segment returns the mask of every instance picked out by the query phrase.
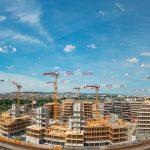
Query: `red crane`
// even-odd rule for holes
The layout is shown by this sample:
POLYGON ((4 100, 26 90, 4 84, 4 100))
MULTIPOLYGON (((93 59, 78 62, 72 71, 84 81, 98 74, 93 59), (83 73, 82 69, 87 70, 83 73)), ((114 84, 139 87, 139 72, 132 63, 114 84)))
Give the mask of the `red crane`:
POLYGON ((22 87, 20 84, 15 81, 11 81, 12 84, 16 86, 18 90, 17 95, 18 102, 17 103, 18 107, 20 104, 20 90, 22 87))
POLYGON ((81 87, 79 86, 72 88, 76 90, 77 90, 77 94, 78 100, 79 102, 80 95, 80 91, 81 87))
POLYGON ((96 107, 96 118, 99 118, 99 110, 98 106, 99 102, 99 94, 98 94, 100 87, 100 85, 96 84, 98 85, 84 85, 84 89, 87 88, 95 89, 96 93, 96 103, 95 101, 96 107))
POLYGON ((42 74, 45 76, 51 76, 55 78, 56 79, 52 82, 46 82, 49 83, 53 83, 54 85, 54 117, 56 120, 59 116, 58 115, 58 78, 60 74, 57 72, 49 72, 42 74))

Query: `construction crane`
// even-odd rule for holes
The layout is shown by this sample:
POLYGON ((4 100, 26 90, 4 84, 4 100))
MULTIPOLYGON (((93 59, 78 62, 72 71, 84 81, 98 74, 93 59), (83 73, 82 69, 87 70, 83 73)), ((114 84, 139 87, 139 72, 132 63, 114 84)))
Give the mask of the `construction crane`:
POLYGON ((79 86, 75 87, 72 89, 77 90, 77 94, 78 100, 79 102, 80 96, 80 91, 81 87, 79 86))
POLYGON ((84 89, 87 88, 95 89, 96 93, 96 103, 95 101, 96 107, 96 118, 99 118, 99 105, 98 107, 99 101, 99 92, 98 94, 100 87, 97 83, 97 85, 84 85, 84 89))
POLYGON ((57 72, 50 72, 42 74, 45 76, 51 76, 55 78, 53 82, 47 82, 49 83, 53 83, 54 85, 54 119, 58 119, 59 115, 58 117, 58 78, 60 74, 57 72))
POLYGON ((17 104, 19 107, 20 103, 20 90, 22 87, 20 84, 15 81, 11 81, 12 84, 16 86, 18 90, 17 95, 17 101, 18 99, 17 104))

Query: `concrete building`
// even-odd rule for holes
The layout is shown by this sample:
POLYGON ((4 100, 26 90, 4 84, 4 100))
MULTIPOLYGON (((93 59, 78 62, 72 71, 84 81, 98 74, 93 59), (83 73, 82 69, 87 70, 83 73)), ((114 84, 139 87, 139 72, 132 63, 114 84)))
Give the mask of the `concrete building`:
POLYGON ((109 114, 113 113, 113 103, 110 101, 106 102, 104 102, 104 115, 111 115, 109 114))
POLYGON ((122 109, 121 113, 121 116, 123 120, 130 122, 131 122, 131 107, 129 102, 125 100, 123 102, 122 100, 121 107, 122 105, 121 111, 122 109))
POLYGON ((79 147, 88 146, 101 146, 114 144, 128 142, 128 126, 125 125, 125 122, 117 118, 113 119, 107 116, 108 117, 102 118, 89 118, 85 119, 83 116, 84 108, 82 102, 74 102, 73 104, 72 111, 73 113, 69 120, 68 125, 63 123, 64 124, 54 124, 45 129, 45 140, 46 144, 52 145, 71 146, 79 147))
POLYGON ((130 122, 131 120, 131 112, 130 103, 128 101, 124 100, 122 101, 106 102, 104 104, 104 115, 110 115, 111 113, 116 114, 117 114, 119 118, 121 118, 126 121, 130 122))
POLYGON ((141 141, 142 140, 150 140, 150 101, 145 101, 144 103, 143 101, 140 111, 137 112, 137 133, 136 135, 137 139, 141 141))
POLYGON ((139 98, 132 98, 131 100, 130 98, 130 102, 131 114, 131 118, 132 122, 135 122, 137 119, 137 112, 139 112, 141 108, 142 102, 143 104, 143 99, 139 98))
MULTIPOLYGON (((47 103, 43 105, 45 106, 44 107, 48 110, 50 120, 51 119, 55 118, 54 117, 54 103, 47 103)), ((58 103, 57 103, 58 117, 59 119, 61 117, 62 113, 62 104, 58 103)))
POLYGON ((84 119, 91 118, 93 118, 93 103, 88 101, 83 101, 82 103, 82 107, 84 119))
POLYGON ((71 129, 75 131, 79 131, 80 132, 83 128, 83 116, 82 107, 82 103, 80 102, 75 102, 73 105, 73 114, 71 118, 71 121, 72 125, 71 129))
POLYGON ((17 105, 12 105, 12 107, 10 111, 10 113, 2 113, 0 116, 0 135, 9 137, 22 135, 23 134, 26 132, 26 127, 30 125, 31 121, 30 117, 29 115, 25 115, 21 116, 20 111, 20 107, 17 105))
POLYGON ((118 115, 119 118, 123 117, 122 116, 122 105, 121 101, 114 101, 113 104, 113 113, 118 115))
POLYGON ((30 126, 26 128, 26 141, 28 142, 40 144, 44 143, 44 133, 46 128, 48 128, 49 124, 49 113, 47 109, 43 107, 39 107, 41 108, 37 108, 35 111, 35 125, 30 126))
POLYGON ((21 111, 21 107, 15 104, 13 104, 11 109, 10 110, 10 114, 13 118, 20 117, 21 111))
POLYGON ((74 101, 72 100, 63 100, 62 103, 62 120, 66 122, 67 121, 68 121, 71 116, 72 116, 73 112, 72 110, 74 101))

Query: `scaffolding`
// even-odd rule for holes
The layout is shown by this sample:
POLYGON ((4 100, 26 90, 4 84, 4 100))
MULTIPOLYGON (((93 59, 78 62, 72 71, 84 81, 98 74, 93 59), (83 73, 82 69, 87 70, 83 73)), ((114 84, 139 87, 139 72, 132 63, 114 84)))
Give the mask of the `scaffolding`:
POLYGON ((83 109, 83 115, 85 119, 89 118, 93 118, 93 103, 92 102, 84 101, 82 105, 83 109))
MULTIPOLYGON (((43 107, 47 108, 47 109, 49 113, 49 118, 54 118, 54 103, 47 103, 43 105, 45 106, 43 107)), ((59 119, 61 117, 62 109, 62 104, 58 103, 57 102, 57 107, 58 115, 59 119)))
POLYGON ((25 133, 26 127, 30 125, 30 117, 28 116, 23 116, 15 118, 13 117, 8 113, 2 113, 0 117, 0 134, 4 136, 10 137, 11 136, 20 135, 24 133, 25 133))
POLYGON ((50 145, 59 145, 64 146, 65 144, 65 140, 66 136, 67 126, 63 124, 64 125, 55 125, 51 126, 45 130, 45 143, 49 144, 50 145))
POLYGON ((33 125, 26 128, 26 141, 28 142, 32 141, 32 143, 41 144, 45 143, 44 142, 44 136, 45 128, 43 127, 38 127, 35 125, 33 125))
POLYGON ((46 144, 52 145, 71 146, 79 147, 86 146, 98 146, 111 145, 113 144, 127 142, 128 140, 128 126, 124 124, 126 123, 120 119, 116 121, 112 122, 110 117, 108 116, 104 118, 99 118, 93 119, 95 118, 87 119, 83 125, 83 130, 69 129, 68 126, 64 124, 60 125, 53 125, 49 127, 45 130, 45 138, 46 144))
POLYGON ((62 103, 62 117, 63 121, 66 121, 64 122, 68 121, 68 120, 72 115, 73 113, 72 108, 73 110, 73 105, 74 101, 72 100, 63 100, 62 103))
POLYGON ((67 130, 66 135, 65 141, 66 140, 65 146, 74 146, 79 147, 77 146, 82 147, 84 146, 84 136, 83 131, 78 132, 76 131, 68 131, 67 130))

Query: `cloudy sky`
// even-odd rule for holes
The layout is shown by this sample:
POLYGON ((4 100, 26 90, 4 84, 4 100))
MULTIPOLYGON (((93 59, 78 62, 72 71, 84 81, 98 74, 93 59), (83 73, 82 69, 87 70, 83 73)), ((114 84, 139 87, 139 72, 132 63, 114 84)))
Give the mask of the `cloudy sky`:
POLYGON ((45 72, 56 71, 60 71, 59 86, 59 92, 73 91, 72 87, 79 85, 90 84, 101 84, 101 92, 112 93, 150 95, 150 81, 145 78, 145 77, 150 75, 150 10, 149 12, 150 5, 149 0, 93 0, 19 0, 0 0, 0 79, 4 79, 5 83, 0 83, 0 93, 16 91, 16 88, 10 84, 11 79, 19 82, 23 87, 22 91, 52 91, 52 85, 48 85, 45 83, 53 78, 41 76, 45 72))

